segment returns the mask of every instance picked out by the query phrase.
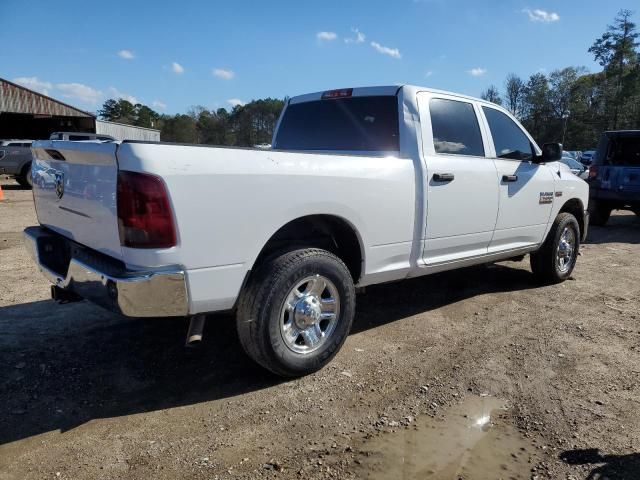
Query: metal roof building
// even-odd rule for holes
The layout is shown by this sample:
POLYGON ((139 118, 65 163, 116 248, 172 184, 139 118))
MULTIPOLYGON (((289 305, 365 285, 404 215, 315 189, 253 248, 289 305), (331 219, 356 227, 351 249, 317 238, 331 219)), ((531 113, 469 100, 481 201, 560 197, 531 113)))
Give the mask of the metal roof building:
POLYGON ((118 140, 145 140, 160 141, 160 131, 158 130, 97 120, 95 115, 72 106, 4 79, 0 78, 0 138, 8 139, 12 138, 27 139, 48 139, 51 133, 57 131, 70 131, 109 134, 118 140))

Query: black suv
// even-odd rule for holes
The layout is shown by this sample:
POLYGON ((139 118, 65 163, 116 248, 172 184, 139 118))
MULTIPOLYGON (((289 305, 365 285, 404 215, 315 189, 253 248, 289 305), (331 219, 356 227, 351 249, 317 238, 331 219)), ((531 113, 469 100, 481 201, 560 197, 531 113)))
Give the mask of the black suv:
POLYGON ((598 145, 589 173, 590 197, 589 201, 590 223, 594 225, 605 225, 613 209, 628 209, 640 216, 640 130, 626 130, 624 131, 611 131, 603 133, 598 145))

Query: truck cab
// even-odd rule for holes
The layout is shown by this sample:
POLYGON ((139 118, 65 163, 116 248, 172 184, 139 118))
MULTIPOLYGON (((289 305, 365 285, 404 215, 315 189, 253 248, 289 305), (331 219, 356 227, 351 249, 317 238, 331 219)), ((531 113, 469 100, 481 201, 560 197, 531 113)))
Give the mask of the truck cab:
POLYGON ((561 151, 554 156, 545 156, 532 137, 509 111, 493 103, 458 94, 408 85, 335 90, 293 97, 286 104, 273 139, 273 148, 277 150, 372 155, 414 159, 416 200, 414 241, 421 244, 420 252, 413 254, 416 263, 407 262, 404 273, 412 276, 424 273, 423 267, 430 271, 445 269, 456 264, 468 264, 511 253, 515 256, 536 249, 546 236, 553 218, 564 208, 572 207, 582 233, 586 235, 586 183, 571 174, 570 169, 561 163, 561 151), (564 205, 573 198, 575 202, 564 205))

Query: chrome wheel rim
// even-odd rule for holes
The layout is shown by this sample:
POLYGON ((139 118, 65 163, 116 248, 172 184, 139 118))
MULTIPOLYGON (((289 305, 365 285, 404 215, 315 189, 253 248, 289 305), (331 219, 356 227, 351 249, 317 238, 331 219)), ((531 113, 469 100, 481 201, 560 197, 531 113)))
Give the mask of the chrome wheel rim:
POLYGON ((282 305, 280 316, 280 328, 283 341, 290 350, 299 354, 308 354, 316 350, 326 343, 335 331, 340 309, 340 300, 337 288, 332 281, 321 275, 315 275, 303 278, 289 291, 282 305))
POLYGON ((556 261, 558 269, 560 273, 566 273, 571 267, 575 253, 576 241, 576 235, 573 229, 569 227, 565 227, 561 234, 557 249, 556 261))

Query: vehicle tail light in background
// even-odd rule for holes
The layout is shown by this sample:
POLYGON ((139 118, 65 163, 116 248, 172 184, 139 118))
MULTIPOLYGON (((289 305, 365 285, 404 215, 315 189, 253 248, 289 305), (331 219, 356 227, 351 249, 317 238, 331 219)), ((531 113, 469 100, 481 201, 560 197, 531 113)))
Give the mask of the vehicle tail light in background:
POLYGON ((331 90, 323 92, 321 99, 334 99, 338 98, 351 97, 353 91, 352 87, 347 89, 343 89, 331 90))
POLYGON ((174 222, 167 191, 164 182, 158 177, 150 174, 126 171, 120 171, 118 175, 117 190, 117 206, 120 241, 122 246, 137 248, 169 248, 176 245, 176 234, 174 222))
POLYGON ((598 175, 598 168, 596 165, 592 165, 589 167, 589 171, 588 178, 596 178, 598 175))

